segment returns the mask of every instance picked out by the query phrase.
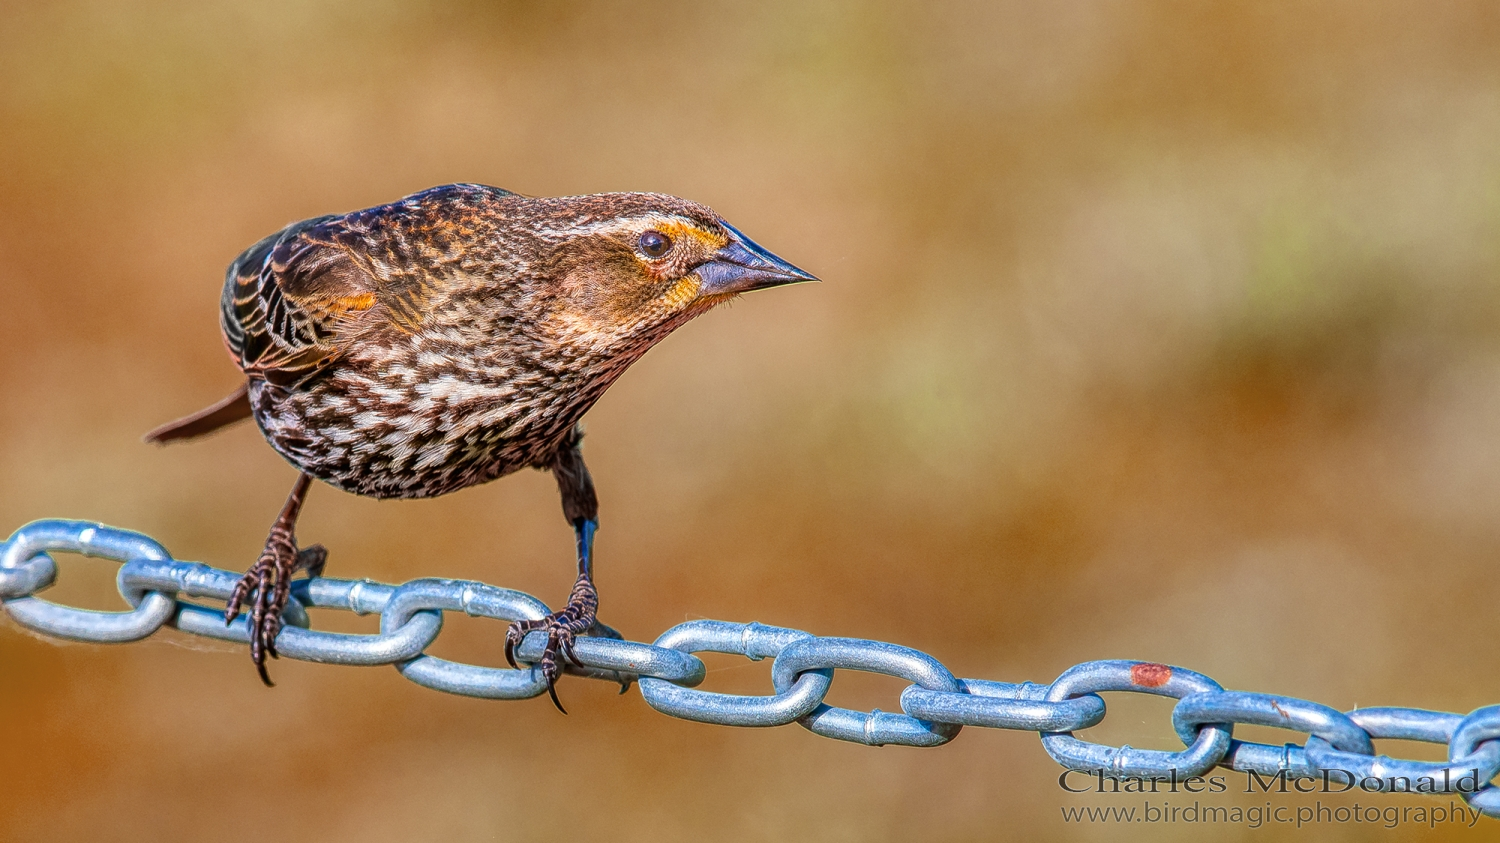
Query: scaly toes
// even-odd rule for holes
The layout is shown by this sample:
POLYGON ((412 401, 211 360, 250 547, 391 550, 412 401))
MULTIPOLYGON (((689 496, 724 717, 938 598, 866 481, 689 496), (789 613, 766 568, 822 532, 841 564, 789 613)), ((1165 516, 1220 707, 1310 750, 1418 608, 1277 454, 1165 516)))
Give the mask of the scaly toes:
POLYGON ((566 710, 560 702, 555 689, 557 680, 561 672, 559 657, 572 662, 570 655, 572 636, 566 627, 555 622, 549 625, 548 641, 540 664, 551 700, 559 711, 566 715, 566 710))
POLYGON ((228 625, 241 613, 242 607, 251 597, 255 593, 259 583, 263 580, 266 574, 263 556, 238 580, 227 602, 225 614, 225 624, 228 625))
POLYGON ((282 627, 280 613, 282 607, 275 604, 274 599, 268 599, 265 605, 258 605, 252 616, 252 621, 250 630, 252 659, 263 682, 269 687, 274 686, 268 675, 264 657, 280 658, 274 642, 282 627))
POLYGON ((504 655, 508 664, 513 668, 519 668, 515 655, 528 633, 536 629, 545 628, 547 621, 543 620, 518 620, 511 623, 507 630, 504 648, 504 655))
POLYGON ((274 637, 267 634, 274 614, 269 611, 272 600, 271 586, 267 572, 262 570, 259 576, 248 620, 248 630, 251 656, 263 683, 269 687, 273 685, 268 675, 265 663, 267 652, 274 654, 274 637))
POLYGON ((575 642, 575 635, 568 627, 562 627, 557 630, 556 636, 557 648, 557 654, 563 662, 576 666, 579 664, 576 658, 574 650, 575 642))

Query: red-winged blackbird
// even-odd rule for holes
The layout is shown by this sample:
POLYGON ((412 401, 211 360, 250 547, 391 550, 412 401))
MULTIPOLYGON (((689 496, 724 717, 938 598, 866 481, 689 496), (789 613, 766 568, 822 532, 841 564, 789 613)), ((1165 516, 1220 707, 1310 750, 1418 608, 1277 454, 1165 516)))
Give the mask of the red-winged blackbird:
POLYGON ((570 660, 573 636, 607 628, 596 622, 597 594, 590 575, 598 503, 581 454, 579 419, 632 362, 679 325, 744 291, 816 279, 756 245, 705 206, 662 194, 624 193, 533 199, 488 186, 463 184, 432 188, 389 205, 295 223, 249 248, 229 266, 219 312, 223 339, 248 381, 224 402, 147 434, 154 443, 192 437, 252 415, 271 446, 301 472, 259 558, 239 582, 225 614, 229 623, 249 600, 251 655, 266 685, 265 655, 273 656, 292 575, 300 568, 319 576, 326 555, 321 545, 298 549, 293 528, 312 477, 349 492, 380 498, 419 498, 446 494, 528 467, 554 471, 565 515, 577 534, 578 578, 565 607, 544 620, 515 622, 507 632, 505 657, 514 666, 514 649, 529 630, 544 629, 549 637, 541 665, 551 694, 563 660, 570 660))

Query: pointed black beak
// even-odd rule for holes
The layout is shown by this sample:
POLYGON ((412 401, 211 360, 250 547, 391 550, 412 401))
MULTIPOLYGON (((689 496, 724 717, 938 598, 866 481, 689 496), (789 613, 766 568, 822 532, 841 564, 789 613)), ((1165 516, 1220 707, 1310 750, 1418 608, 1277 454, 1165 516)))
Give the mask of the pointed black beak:
POLYGON ((724 223, 730 234, 730 242, 718 250, 710 261, 698 267, 696 271, 702 283, 701 295, 730 294, 808 281, 819 281, 815 277, 765 250, 733 227, 724 223))

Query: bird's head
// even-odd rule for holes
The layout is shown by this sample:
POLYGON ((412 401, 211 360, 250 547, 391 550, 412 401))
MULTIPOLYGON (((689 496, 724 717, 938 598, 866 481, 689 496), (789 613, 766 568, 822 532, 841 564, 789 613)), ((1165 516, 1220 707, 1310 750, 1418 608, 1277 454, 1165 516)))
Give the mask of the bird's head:
POLYGON ((652 342, 697 315, 744 292, 818 279, 757 245, 707 207, 672 196, 643 193, 618 193, 531 201, 549 203, 548 254, 544 260, 556 294, 554 315, 577 339, 608 346, 652 342))

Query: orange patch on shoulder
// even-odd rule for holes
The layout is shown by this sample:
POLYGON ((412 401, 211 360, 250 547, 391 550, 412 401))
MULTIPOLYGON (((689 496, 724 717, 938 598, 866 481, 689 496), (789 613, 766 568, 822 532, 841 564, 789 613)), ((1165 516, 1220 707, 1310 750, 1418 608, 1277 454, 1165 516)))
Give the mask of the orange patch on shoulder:
POLYGON ((339 299, 337 303, 340 309, 351 311, 364 311, 369 309, 374 306, 377 297, 372 293, 367 292, 339 299))

